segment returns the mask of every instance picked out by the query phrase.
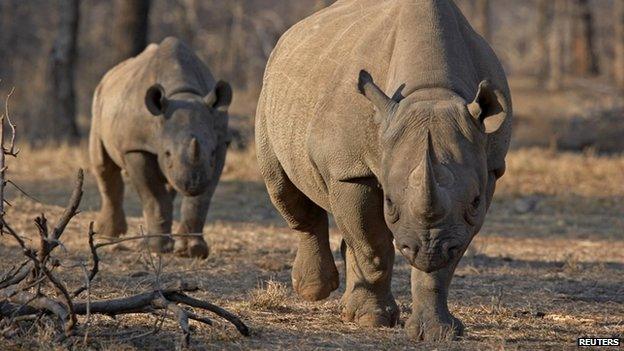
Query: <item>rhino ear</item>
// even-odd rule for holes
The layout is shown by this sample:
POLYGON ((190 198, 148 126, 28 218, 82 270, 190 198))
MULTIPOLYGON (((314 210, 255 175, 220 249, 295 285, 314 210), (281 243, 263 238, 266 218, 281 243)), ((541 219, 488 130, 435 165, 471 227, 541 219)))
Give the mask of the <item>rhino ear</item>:
POLYGON ((160 84, 156 83, 148 89, 145 98, 145 103, 148 110, 155 116, 163 115, 167 107, 168 103, 165 92, 164 88, 160 84))
POLYGON ((377 108, 383 118, 387 118, 394 113, 398 105, 398 103, 386 95, 375 83, 371 75, 366 70, 361 70, 359 75, 358 84, 358 90, 363 95, 377 108))
POLYGON ((219 111, 223 112, 227 112, 228 108, 232 101, 233 94, 232 89, 229 83, 220 80, 216 83, 215 87, 209 94, 204 97, 204 102, 209 108, 213 108, 219 111))
POLYGON ((506 115, 502 104, 503 100, 502 94, 492 86, 492 84, 487 80, 483 80, 479 85, 477 94, 473 102, 467 105, 467 109, 475 120, 484 127, 486 133, 492 133, 497 131, 503 123, 506 115))

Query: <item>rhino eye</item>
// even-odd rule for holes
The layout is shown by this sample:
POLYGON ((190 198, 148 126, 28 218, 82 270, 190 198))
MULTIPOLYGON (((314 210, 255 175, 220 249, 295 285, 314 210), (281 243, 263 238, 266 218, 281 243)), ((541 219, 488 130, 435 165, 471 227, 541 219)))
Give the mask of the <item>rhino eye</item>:
POLYGON ((481 198, 480 196, 476 196, 471 203, 469 207, 466 212, 465 218, 468 223, 472 225, 475 225, 475 219, 478 215, 481 202, 481 198))
POLYGON ((478 209, 480 205, 480 196, 477 196, 472 202, 472 207, 476 209, 478 209))
POLYGON ((395 223, 399 220, 399 215, 396 207, 392 200, 387 196, 385 198, 385 207, 384 205, 385 211, 388 219, 390 223, 395 223))

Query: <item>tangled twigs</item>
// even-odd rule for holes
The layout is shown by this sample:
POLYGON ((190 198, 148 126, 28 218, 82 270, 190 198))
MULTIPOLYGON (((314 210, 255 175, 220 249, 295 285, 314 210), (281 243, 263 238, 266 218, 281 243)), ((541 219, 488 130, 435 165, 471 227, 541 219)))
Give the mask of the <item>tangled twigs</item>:
POLYGON ((181 345, 186 346, 190 341, 191 333, 190 320, 212 326, 212 319, 197 315, 193 309, 211 312, 233 324, 242 335, 248 336, 250 332, 248 328, 237 316, 211 303, 189 296, 185 293, 197 289, 194 285, 181 283, 175 288, 161 289, 160 279, 162 266, 159 255, 158 265, 152 262, 156 277, 154 290, 133 296, 106 300, 92 300, 91 295, 91 284, 99 272, 100 259, 97 250, 101 247, 124 241, 145 239, 146 236, 129 237, 113 242, 97 243, 92 221, 89 226, 88 241, 93 266, 88 272, 84 262, 74 266, 83 268, 85 283, 70 293, 66 283, 55 274, 55 267, 64 266, 60 259, 52 256, 56 248, 63 247, 61 238, 69 222, 77 214, 83 191, 84 173, 80 170, 77 176, 73 191, 66 209, 54 227, 50 229, 48 219, 42 214, 34 220, 39 236, 36 249, 30 247, 25 240, 6 223, 4 216, 0 216, 3 231, 16 240, 24 255, 28 260, 11 270, 0 278, 0 314, 3 326, 9 326, 21 320, 37 320, 42 316, 54 316, 64 325, 63 332, 64 338, 83 335, 85 339, 89 335, 90 316, 94 314, 113 316, 128 314, 152 314, 177 321, 182 332, 181 345), (84 291, 88 291, 86 301, 75 301, 84 291), (85 326, 80 326, 77 316, 86 316, 85 326), (48 291, 51 286, 59 297, 53 297, 48 291))
MULTIPOLYGON (((212 312, 233 324, 242 335, 249 336, 249 329, 237 316, 211 303, 188 296, 184 293, 195 289, 192 284, 181 284, 175 289, 163 289, 160 282, 162 265, 160 256, 156 267, 150 254, 156 277, 155 285, 152 291, 128 297, 104 300, 92 300, 91 294, 92 282, 99 272, 100 257, 97 252, 98 248, 119 243, 124 241, 139 240, 158 235, 128 237, 112 242, 96 243, 93 222, 89 224, 88 241, 92 262, 92 267, 89 272, 83 262, 69 267, 80 267, 85 277, 85 283, 71 292, 65 281, 55 274, 56 267, 66 267, 59 258, 51 256, 59 245, 65 250, 61 238, 69 222, 77 215, 83 192, 84 173, 79 169, 70 199, 63 213, 54 226, 50 228, 48 219, 43 213, 34 220, 39 236, 35 247, 31 247, 26 239, 17 233, 6 221, 4 209, 5 202, 4 191, 6 184, 10 182, 6 177, 6 156, 18 156, 15 147, 16 126, 10 121, 8 105, 12 90, 7 99, 4 113, 0 113, 0 234, 7 234, 15 240, 26 260, 0 276, 0 325, 3 335, 10 337, 20 321, 34 321, 32 329, 43 316, 54 316, 64 325, 62 337, 83 336, 86 343, 91 324, 90 315, 97 314, 112 316, 127 314, 153 314, 160 317, 150 332, 132 336, 133 339, 157 333, 160 329, 165 318, 177 320, 182 332, 181 344, 186 347, 189 343, 191 335, 190 320, 212 326, 212 320, 198 315, 192 309, 212 312), (9 144, 5 145, 4 122, 8 122, 10 129, 9 144), (74 301, 85 291, 87 292, 86 301, 74 301), (84 325, 80 325, 77 316, 87 316, 84 325)), ((122 336, 116 333, 111 336, 122 336)))

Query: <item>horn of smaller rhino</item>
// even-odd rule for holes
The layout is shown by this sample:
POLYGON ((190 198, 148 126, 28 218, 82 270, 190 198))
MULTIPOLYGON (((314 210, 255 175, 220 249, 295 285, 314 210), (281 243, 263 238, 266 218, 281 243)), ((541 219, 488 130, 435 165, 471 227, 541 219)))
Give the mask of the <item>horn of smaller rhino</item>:
POLYGON ((198 162, 200 158, 200 149, 199 144, 196 138, 194 137, 190 140, 189 151, 190 159, 194 162, 198 162))
POLYGON ((413 204, 416 213, 423 216, 430 222, 435 222, 443 218, 448 213, 449 203, 448 194, 438 185, 436 180, 433 166, 432 155, 433 148, 430 133, 427 137, 428 139, 425 157, 419 167, 413 171, 410 177, 409 183, 416 191, 416 198, 413 204))

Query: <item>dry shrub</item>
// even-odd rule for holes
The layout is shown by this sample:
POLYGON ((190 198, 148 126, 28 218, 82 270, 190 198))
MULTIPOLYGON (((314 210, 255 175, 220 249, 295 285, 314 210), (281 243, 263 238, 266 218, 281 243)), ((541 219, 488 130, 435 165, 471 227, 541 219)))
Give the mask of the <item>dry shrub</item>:
POLYGON ((249 293, 249 304, 251 309, 260 310, 265 310, 273 311, 287 309, 284 303, 290 295, 288 289, 284 283, 279 282, 272 280, 270 280, 260 284, 260 286, 249 293))

